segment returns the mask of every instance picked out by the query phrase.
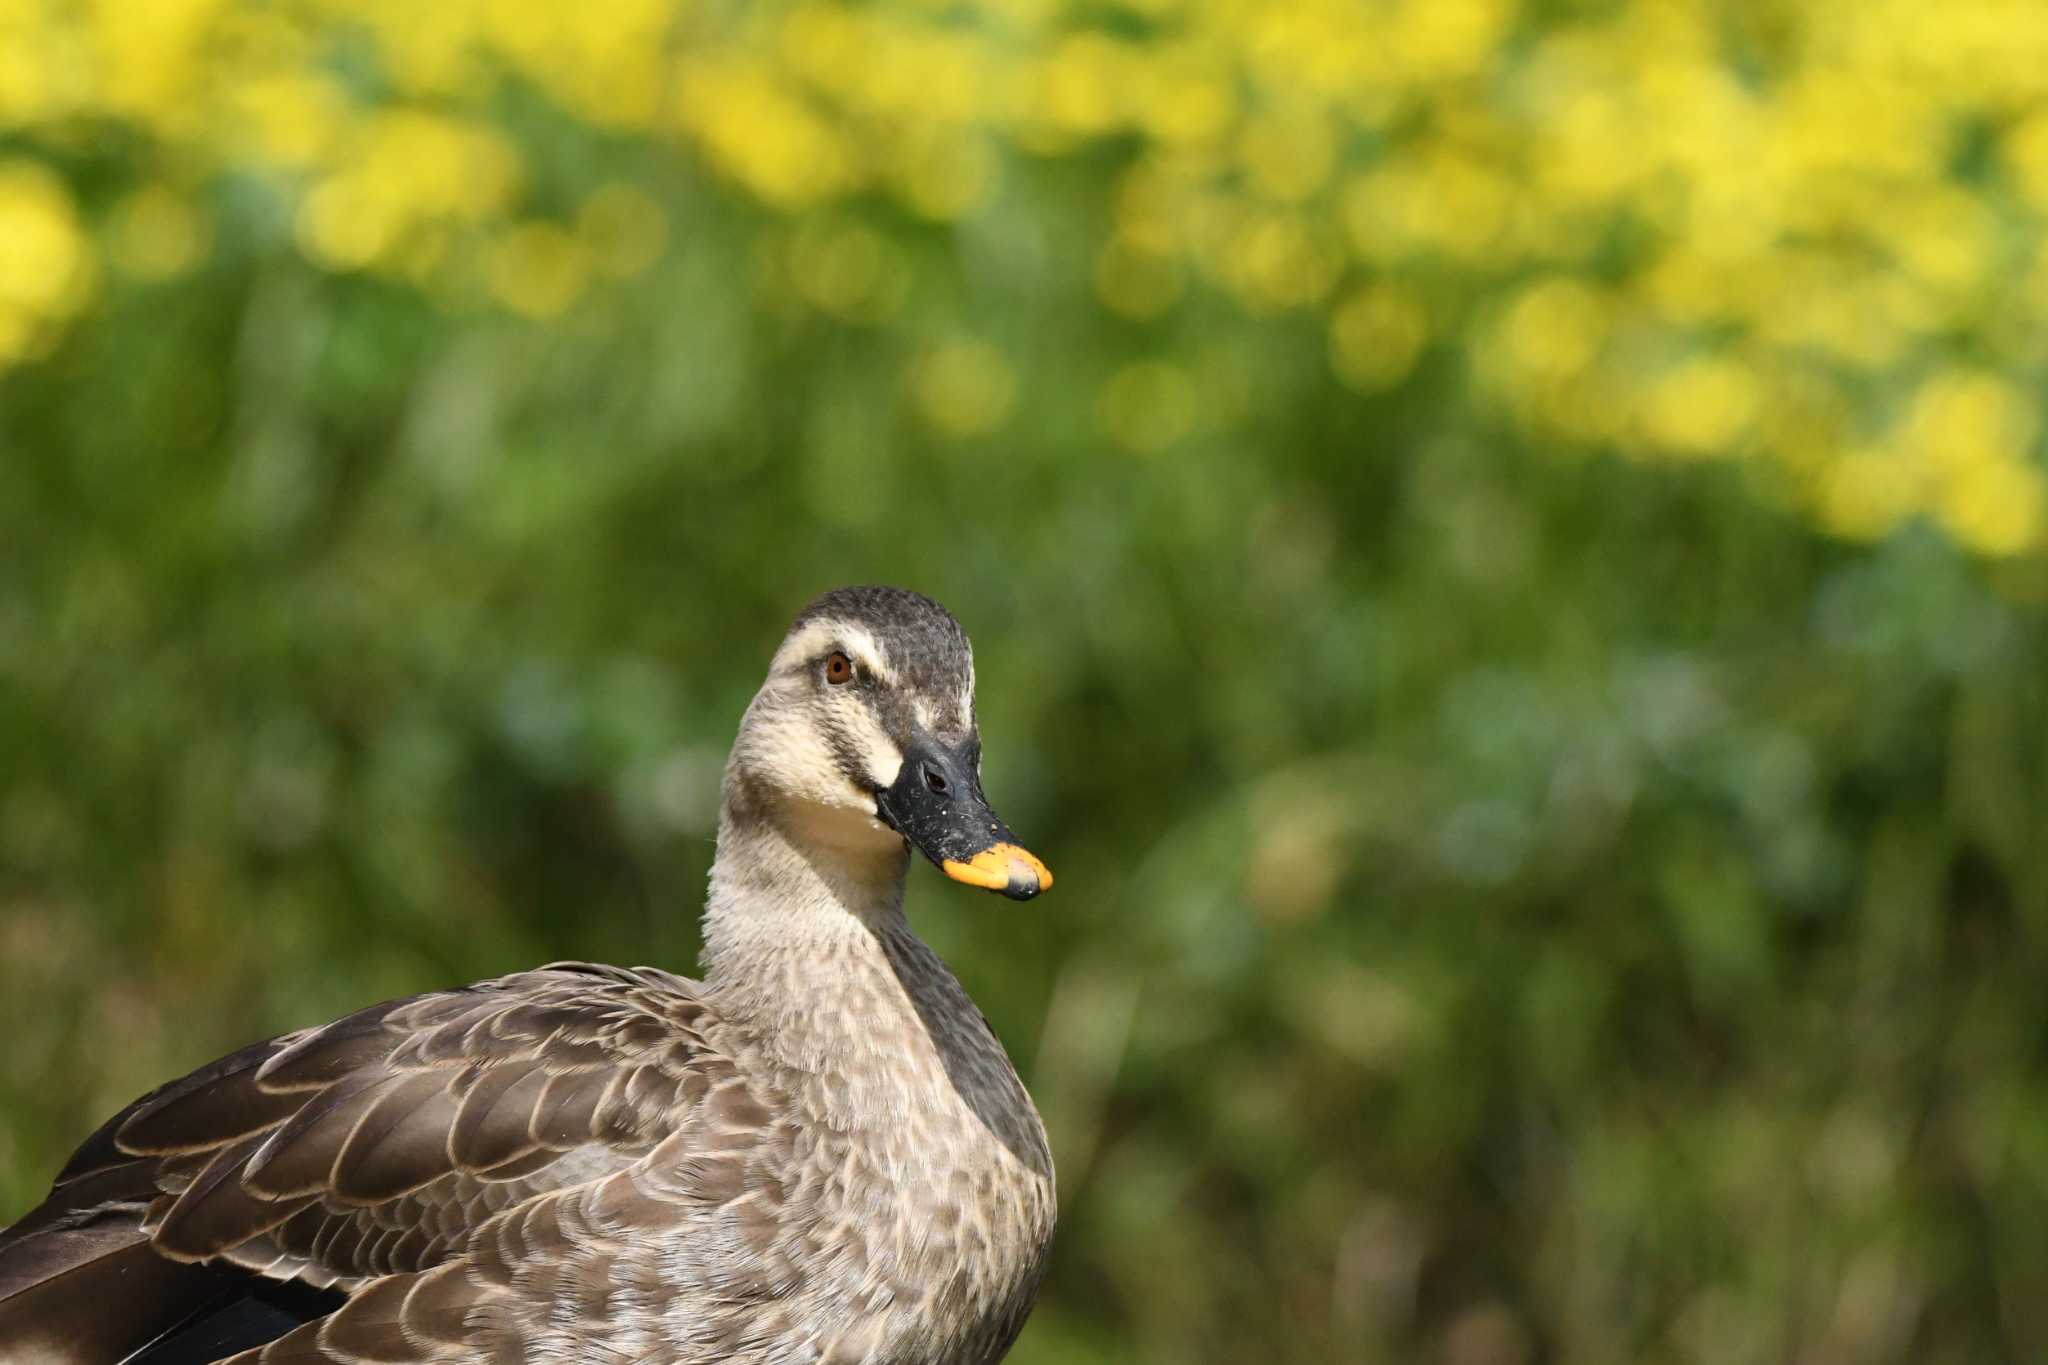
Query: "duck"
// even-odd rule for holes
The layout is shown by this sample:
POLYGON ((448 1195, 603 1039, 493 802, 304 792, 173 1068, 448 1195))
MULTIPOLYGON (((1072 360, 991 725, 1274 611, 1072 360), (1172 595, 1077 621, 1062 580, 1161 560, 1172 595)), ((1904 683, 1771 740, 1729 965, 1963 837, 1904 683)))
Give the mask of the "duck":
POLYGON ((282 1365, 697 1365, 987 1365, 1006 1355, 1033 1307, 1056 1225, 1055 1174, 1045 1128, 1004 1047, 946 964, 909 927, 903 901, 913 851, 953 880, 1024 902, 1052 886, 1052 874, 994 813, 982 789, 972 647, 955 617, 930 597, 895 587, 827 591, 797 614, 741 720, 724 774, 697 980, 659 970, 565 962, 378 1005, 246 1047, 144 1095, 85 1139, 43 1202, 0 1233, 0 1362, 282 1365))

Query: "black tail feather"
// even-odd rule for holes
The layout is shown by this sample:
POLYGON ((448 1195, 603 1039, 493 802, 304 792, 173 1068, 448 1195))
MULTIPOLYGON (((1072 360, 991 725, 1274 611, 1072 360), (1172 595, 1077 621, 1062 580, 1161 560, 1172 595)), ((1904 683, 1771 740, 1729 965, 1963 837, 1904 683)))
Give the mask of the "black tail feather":
POLYGON ((220 1300, 229 1289, 222 1270, 173 1262, 156 1254, 137 1232, 104 1225, 49 1231, 11 1242, 0 1257, 0 1362, 42 1365, 114 1365, 173 1331, 220 1300))
POLYGON ((238 1352, 270 1342, 297 1327, 334 1311, 345 1299, 339 1292, 270 1281, 248 1274, 234 1290, 234 1296, 201 1313, 132 1356, 122 1365, 210 1365, 238 1352))
POLYGON ((81 1216, 50 1218, 41 1209, 0 1234, 0 1365, 200 1365, 262 1343, 334 1309, 344 1298, 338 1293, 277 1284, 235 1267, 179 1263, 155 1252, 131 1213, 72 1222, 81 1216))

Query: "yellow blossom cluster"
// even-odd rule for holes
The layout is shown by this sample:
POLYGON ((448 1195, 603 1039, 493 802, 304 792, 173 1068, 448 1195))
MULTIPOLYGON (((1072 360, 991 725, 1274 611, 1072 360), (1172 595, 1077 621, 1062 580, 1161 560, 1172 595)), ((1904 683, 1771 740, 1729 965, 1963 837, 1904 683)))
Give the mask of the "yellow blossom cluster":
MULTIPOLYGON (((1919 516, 1987 555, 2031 552, 2048 539, 2035 321, 2048 306, 2048 10, 2029 0, 1622 0, 1563 8, 1515 0, 771 0, 722 6, 698 0, 436 0, 0 0, 0 126, 23 151, 0 165, 0 365, 27 358, 92 298, 105 272, 154 279, 186 270, 210 249, 202 190, 221 174, 255 175, 282 189, 302 252, 320 265, 478 292, 539 319, 562 314, 602 279, 640 272, 666 249, 669 225, 648 186, 609 182, 569 211, 532 208, 529 152, 496 113, 508 88, 528 89, 593 131, 675 147, 772 217, 754 287, 854 325, 887 321, 902 304, 910 265, 887 213, 944 224, 1001 211, 1006 179, 1024 165, 1074 163, 1103 194, 1092 258, 1064 262, 1109 314, 1157 334, 1156 353, 1105 377, 1093 403, 1106 438, 1148 452, 1228 419, 1199 359, 1178 354, 1176 316, 1197 294, 1221 295, 1253 326, 1285 316, 1321 327, 1334 375, 1366 393, 1404 384, 1430 356, 1451 360, 1495 413, 1541 440, 1661 459, 1753 461, 1832 532, 1871 539, 1919 516), (92 223, 50 165, 111 122, 159 148, 151 177, 92 223)), ((971 438, 1019 410, 1013 360, 967 328, 918 351, 903 382, 913 408, 942 433, 971 438)))

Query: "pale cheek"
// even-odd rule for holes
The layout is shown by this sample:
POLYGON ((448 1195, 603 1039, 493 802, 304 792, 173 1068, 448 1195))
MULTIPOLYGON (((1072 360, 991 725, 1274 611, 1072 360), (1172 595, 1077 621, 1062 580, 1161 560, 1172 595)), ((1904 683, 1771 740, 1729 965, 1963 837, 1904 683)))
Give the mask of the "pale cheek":
POLYGON ((876 785, 886 788, 894 785, 900 774, 904 760, 900 749, 871 718, 864 715, 852 731, 863 765, 870 778, 876 785))
POLYGON ((753 754, 753 767, 769 784, 795 798, 827 805, 845 805, 859 795, 838 769, 836 756, 813 727, 786 718, 763 726, 753 754))
POLYGON ((899 778, 903 763, 902 755, 891 745, 885 751, 878 750, 868 754, 868 770, 876 785, 883 788, 893 787, 899 778))
POLYGON ((827 807, 856 810, 871 817, 877 814, 876 804, 866 785, 853 780, 842 770, 839 749, 827 739, 828 730, 851 742, 856 764, 874 785, 886 787, 895 783, 903 763, 903 754, 864 707, 842 702, 831 717, 790 712, 759 722, 750 748, 749 766, 775 788, 796 799, 827 807))

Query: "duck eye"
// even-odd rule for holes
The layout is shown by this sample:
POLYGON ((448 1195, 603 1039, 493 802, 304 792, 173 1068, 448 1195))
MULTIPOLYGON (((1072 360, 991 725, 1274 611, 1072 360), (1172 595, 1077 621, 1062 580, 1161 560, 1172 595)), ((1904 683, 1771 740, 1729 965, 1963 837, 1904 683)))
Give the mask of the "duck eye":
POLYGON ((845 653, 836 651, 829 656, 825 666, 825 678, 831 685, 841 685, 851 680, 854 674, 853 664, 845 653))

